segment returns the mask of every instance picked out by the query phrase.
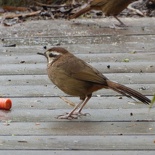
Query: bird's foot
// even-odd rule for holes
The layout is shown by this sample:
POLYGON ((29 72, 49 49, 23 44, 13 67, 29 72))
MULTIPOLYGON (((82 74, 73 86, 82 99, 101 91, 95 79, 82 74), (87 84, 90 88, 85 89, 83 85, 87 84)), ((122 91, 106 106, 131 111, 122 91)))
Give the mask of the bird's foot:
POLYGON ((56 118, 59 119, 69 119, 67 120, 77 119, 82 116, 86 116, 91 114, 87 113, 82 113, 78 111, 76 113, 76 111, 72 113, 67 113, 63 115, 60 115, 56 118))
POLYGON ((76 115, 80 117, 81 116, 86 116, 91 114, 87 113, 82 113, 78 111, 76 111, 72 114, 75 115, 76 115))
POLYGON ((74 119, 78 119, 78 115, 75 115, 71 114, 73 115, 65 114, 64 115, 60 115, 56 118, 59 119, 66 119, 70 120, 74 119))
POLYGON ((114 24, 110 26, 108 26, 112 29, 125 30, 126 30, 128 26, 127 26, 124 24, 114 24))

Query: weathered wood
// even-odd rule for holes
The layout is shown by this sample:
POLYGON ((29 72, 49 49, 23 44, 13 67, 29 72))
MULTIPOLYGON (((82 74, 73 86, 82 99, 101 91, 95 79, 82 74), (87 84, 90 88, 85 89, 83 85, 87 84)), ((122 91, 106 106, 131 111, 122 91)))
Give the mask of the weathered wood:
POLYGON ((10 97, 13 102, 12 111, 6 111, 0 110, 0 154, 44 154, 83 154, 128 155, 132 153, 134 155, 140 154, 142 155, 146 154, 150 155, 154 154, 155 148, 154 142, 155 138, 155 111, 154 106, 149 112, 149 106, 144 104, 139 104, 132 100, 125 97, 118 99, 120 95, 110 90, 102 90, 94 93, 92 98, 83 110, 83 113, 88 113, 91 115, 83 116, 76 120, 60 120, 55 117, 69 111, 73 108, 62 101, 59 96, 66 96, 75 103, 79 102, 79 97, 69 97, 52 84, 48 78, 46 71, 46 59, 36 54, 38 52, 44 52, 43 45, 50 47, 59 44, 90 64, 95 67, 110 79, 126 85, 146 95, 151 99, 155 91, 155 46, 154 42, 155 30, 155 25, 154 18, 144 18, 134 19, 127 18, 122 20, 129 26, 126 30, 109 29, 108 26, 116 22, 114 19, 96 19, 69 21, 56 20, 54 21, 33 21, 15 25, 7 28, 0 25, 1 32, 0 33, 2 40, 0 40, 0 97, 10 97), (16 47, 1 47, 10 44, 16 44, 16 47), (127 58, 130 62, 122 62, 127 58), (106 68, 110 64, 110 69, 106 68))
MULTIPOLYGON (((1 86, 1 96, 6 97, 4 96, 13 97, 27 97, 25 96, 34 97, 39 97, 46 96, 48 97, 53 96, 51 97, 57 96, 55 97, 61 96, 65 96, 63 95, 69 96, 60 90, 60 89, 53 85, 45 85, 47 84, 41 85, 39 84, 35 86, 31 85, 27 85, 23 86, 24 85, 10 86, 1 86)), ((140 92, 145 95, 153 95, 155 91, 155 84, 142 84, 140 85, 136 84, 132 84, 128 85, 125 85, 140 92)), ((120 94, 110 89, 102 89, 98 91, 93 93, 93 95, 100 95, 107 96, 120 95, 120 94)))
MULTIPOLYGON (((58 20, 44 21, 32 21, 23 23, 21 27, 20 23, 9 28, 10 33, 6 33, 7 31, 5 27, 0 25, 2 37, 17 37, 17 33, 19 38, 23 37, 37 37, 41 38, 41 36, 51 36, 55 37, 66 36, 93 36, 97 35, 102 36, 121 35, 140 35, 151 34, 149 35, 155 34, 155 27, 154 18, 143 18, 133 19, 135 18, 123 18, 123 20, 129 27, 126 29, 113 29, 109 28, 109 25, 112 25, 112 21, 117 22, 115 19, 86 19, 88 20, 82 19, 78 19, 74 20, 77 22, 70 21, 64 20, 66 21, 58 20), (24 31, 26 30, 22 28, 25 27, 30 31, 24 31)), ((36 42, 37 42, 37 38, 36 38, 36 42)))
MULTIPOLYGON (((146 73, 150 73, 155 72, 155 62, 153 61, 149 61, 151 62, 138 62, 138 64, 135 62, 125 63, 127 62, 113 62, 107 63, 109 62, 97 63, 92 63, 90 64, 101 72, 108 73, 142 73, 140 72, 146 73), (111 69, 109 69, 108 70, 107 65, 110 65, 111 67, 111 69)), ((0 65, 0 75, 8 75, 13 74, 11 75, 28 74, 45 74, 46 72, 46 62, 43 64, 23 64, 4 64, 0 65)))
POLYGON ((98 150, 140 150, 138 151, 147 150, 154 150, 155 152, 155 148, 154 141, 155 137, 154 135, 148 136, 113 136, 115 135, 109 136, 71 136, 65 135, 67 136, 1 136, 1 143, 0 148, 10 150, 8 149, 14 150, 18 149, 19 150, 43 150, 41 149, 48 150, 93 150, 91 151, 98 150))
POLYGON ((2 150, 0 153, 0 155, 5 155, 3 154, 7 155, 14 154, 19 155, 23 154, 21 155, 28 155, 26 154, 33 155, 35 154, 40 155, 44 154, 49 155, 65 155, 72 154, 77 155, 81 154, 90 155, 104 155, 102 154, 107 155, 132 155, 130 154, 135 155, 139 155, 137 154, 144 155, 154 155, 154 151, 153 150, 151 151, 146 150, 142 151, 120 151, 116 150, 112 151, 103 151, 105 150, 100 151, 96 150, 92 151, 88 151, 84 150, 85 151, 77 150, 68 150, 70 151, 64 150, 59 150, 61 151, 55 150, 9 150, 5 151, 7 150, 2 150))
MULTIPOLYGON (((21 75, 6 75, 0 76, 1 85, 7 86, 16 85, 16 86, 21 85, 39 85, 37 84, 44 85, 46 84, 53 85, 51 81, 49 79, 47 73, 44 74, 46 75, 22 75, 22 77, 21 79, 21 75)), ((155 73, 146 73, 148 74, 140 73, 139 74, 133 73, 122 73, 114 74, 109 73, 104 75, 111 80, 116 81, 123 84, 154 84, 155 82, 155 73)))
POLYGON ((120 135, 124 136, 129 135, 133 136, 134 135, 143 135, 147 136, 154 135, 155 133, 155 129, 154 131, 155 126, 155 122, 127 122, 94 122, 90 121, 84 122, 76 121, 78 122, 72 121, 51 122, 12 122, 8 123, 4 121, 0 124, 1 131, 0 136, 49 136, 53 136, 57 135, 58 136, 62 136, 66 135, 73 136, 79 135, 80 136, 108 136, 113 136, 120 135))
MULTIPOLYGON (((106 62, 110 64, 112 61, 112 63, 117 62, 124 62, 126 58, 127 59, 130 61, 127 63, 134 62, 147 62, 148 60, 154 62, 155 53, 153 52, 142 53, 138 52, 139 53, 131 53, 136 51, 127 52, 125 51, 121 53, 105 53, 101 51, 100 51, 101 53, 96 54, 95 51, 92 51, 93 53, 86 54, 82 54, 82 52, 81 50, 81 54, 75 54, 76 56, 89 63, 101 63, 106 62)), ((28 64, 43 63, 47 62, 45 58, 38 55, 37 54, 37 49, 34 53, 30 51, 23 50, 22 54, 20 51, 14 51, 7 53, 5 53, 5 52, 1 54, 0 63, 1 64, 7 63, 6 62, 6 58, 8 63, 9 64, 21 64, 22 61, 24 61, 23 64, 28 64)), ((43 53, 45 51, 39 51, 43 53)), ((78 51, 73 51, 76 52, 78 51)))
MULTIPOLYGON (((26 109, 24 110, 31 109, 35 109, 33 110, 40 109, 40 110, 47 109, 64 109, 73 108, 58 97, 25 97, 27 98, 21 97, 16 97, 18 98, 13 97, 11 99, 13 103, 13 109, 26 109)), ((90 101, 86 104, 85 109, 107 109, 136 109, 147 108, 148 106, 144 104, 137 102, 134 101, 126 97, 122 97, 122 99, 119 99, 119 96, 112 96, 106 97, 102 96, 104 97, 92 97, 90 101)), ((76 104, 79 103, 80 99, 77 97, 68 97, 66 98, 76 104)), ((151 99, 152 97, 150 96, 146 96, 151 99)))
MULTIPOLYGON (((118 35, 111 37, 109 35, 107 36, 102 35, 100 36, 87 36, 83 37, 79 35, 80 36, 67 36, 51 37, 52 35, 50 37, 44 36, 46 37, 36 37, 36 36, 28 38, 19 38, 15 39, 14 37, 12 38, 4 38, 3 44, 12 44, 16 43, 16 45, 23 45, 23 41, 24 43, 24 45, 29 45, 33 46, 38 45, 47 45, 49 44, 57 46, 58 44, 62 45, 66 44, 67 45, 73 45, 73 43, 75 47, 75 44, 80 46, 82 43, 83 47, 85 42, 85 45, 94 44, 106 44, 106 46, 109 46, 110 43, 113 47, 112 49, 116 48, 119 49, 123 49, 129 51, 129 52, 136 49, 140 50, 143 49, 143 51, 146 50, 153 51, 154 46, 153 45, 154 41, 153 40, 154 36, 153 35, 139 36, 140 37, 132 36, 116 36, 118 35), (121 47, 121 48, 119 47, 120 45, 121 47), (145 42, 145 47, 144 45, 145 42), (134 44, 134 48, 133 46, 134 44)), ((100 48, 103 52, 105 49, 105 45, 103 50, 103 48, 100 48)), ((106 49, 109 52, 113 50, 110 50, 106 49)), ((77 49, 78 51, 78 48, 77 49)))
MULTIPOLYGON (((144 54, 146 53, 150 53, 154 54, 155 49, 154 48, 154 42, 153 40, 151 44, 149 41, 154 39, 152 37, 148 36, 148 37, 145 41, 146 41, 144 45, 144 39, 145 38, 139 39, 138 37, 137 42, 133 42, 133 40, 131 37, 131 41, 127 44, 124 40, 124 43, 114 42, 105 43, 105 42, 101 44, 88 44, 88 47, 84 42, 81 44, 61 45, 61 46, 67 49, 71 52, 75 54, 81 55, 82 54, 89 54, 91 57, 91 54, 99 54, 99 55, 104 53, 105 54, 115 54, 124 53, 128 53, 132 55, 132 51, 133 53, 134 51, 140 54, 140 53, 144 54), (142 41, 143 39, 143 43, 142 41), (148 44, 147 42, 148 40, 148 44)), ((1 47, 2 52, 1 55, 6 56, 13 56, 15 55, 22 56, 24 52, 25 57, 26 56, 30 56, 30 53, 32 56, 37 54, 37 52, 42 52, 46 51, 43 47, 43 45, 45 46, 46 44, 42 44, 42 46, 39 45, 35 46, 26 46, 22 45, 17 47, 19 48, 11 47, 1 47)), ((47 45, 47 48, 51 48, 51 46, 58 46, 54 44, 50 45, 47 45)), ((39 57, 37 55, 37 59, 39 59, 40 55, 39 57)), ((6 46, 8 44, 9 46, 9 43, 6 43, 6 46)), ((51 38, 48 39, 51 40, 51 38)), ((131 36, 126 36, 129 37, 131 36)), ((5 43, 3 43, 4 44, 5 46, 5 43)))
MULTIPOLYGON (((109 121, 112 122, 119 121, 123 122, 130 121, 155 121, 155 116, 154 114, 155 110, 154 108, 149 111, 148 105, 146 105, 146 108, 136 109, 85 109, 84 108, 83 113, 88 113, 88 115, 86 116, 82 116, 78 119, 72 120, 75 121, 83 121, 85 122, 90 121, 105 122, 109 121), (131 112, 134 115, 132 116, 131 117, 131 112)), ((51 109, 39 109, 41 110, 35 109, 26 109, 28 110, 22 109, 13 109, 10 112, 0 111, 0 116, 1 120, 11 120, 14 122, 43 122, 60 121, 64 121, 66 120, 57 119, 57 116, 64 114, 67 112, 69 112, 73 109, 53 109, 51 103, 51 109)))

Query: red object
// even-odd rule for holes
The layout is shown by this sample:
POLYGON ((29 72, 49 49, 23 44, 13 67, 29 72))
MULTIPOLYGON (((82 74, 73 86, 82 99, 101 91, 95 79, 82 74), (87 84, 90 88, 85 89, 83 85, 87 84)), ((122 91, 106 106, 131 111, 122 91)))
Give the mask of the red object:
POLYGON ((9 110, 11 109, 12 105, 12 101, 10 99, 6 98, 0 98, 0 109, 9 110))

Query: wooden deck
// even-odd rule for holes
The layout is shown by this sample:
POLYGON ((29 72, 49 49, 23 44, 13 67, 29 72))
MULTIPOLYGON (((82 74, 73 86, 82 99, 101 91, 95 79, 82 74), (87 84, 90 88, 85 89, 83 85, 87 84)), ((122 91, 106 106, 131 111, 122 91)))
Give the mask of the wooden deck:
POLYGON ((49 155, 53 154, 60 155, 74 154, 75 155, 83 154, 88 155, 131 155, 153 155, 155 150, 155 110, 154 106, 149 112, 149 107, 143 104, 137 103, 123 96, 122 99, 118 99, 120 95, 110 90, 101 90, 93 94, 92 98, 85 107, 84 111, 91 114, 76 120, 57 120, 56 116, 68 111, 72 108, 61 100, 58 96, 65 96, 72 101, 76 103, 79 99, 65 94, 52 84, 48 78, 46 72, 46 59, 36 54, 38 52, 44 52, 43 45, 48 47, 59 45, 64 47, 95 67, 112 80, 119 82, 137 90, 149 97, 151 99, 155 91, 155 18, 127 18, 122 20, 129 26, 126 30, 111 29, 107 27, 113 23, 118 22, 113 19, 96 19, 68 21, 63 20, 39 21, 34 21, 22 23, 11 27, 0 26, 0 96, 12 98, 13 104, 11 111, 6 111, 0 110, 0 155, 17 155, 21 154, 38 155, 44 154, 49 155), (17 47, 4 47, 15 43, 17 47), (129 62, 124 62, 125 59, 129 59, 129 62), (106 66, 110 65, 110 69, 106 66))

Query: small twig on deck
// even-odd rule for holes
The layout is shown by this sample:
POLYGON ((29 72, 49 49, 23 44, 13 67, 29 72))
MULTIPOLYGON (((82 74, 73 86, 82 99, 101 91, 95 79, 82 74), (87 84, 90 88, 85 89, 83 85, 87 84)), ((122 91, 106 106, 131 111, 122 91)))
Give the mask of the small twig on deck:
POLYGON ((64 97, 60 97, 60 99, 61 99, 69 105, 74 107, 76 105, 74 103, 64 97))
POLYGON ((137 13, 138 15, 143 16, 145 15, 139 10, 134 8, 133 8, 130 4, 127 8, 132 11, 137 13))
POLYGON ((139 10, 132 7, 133 5, 137 4, 142 3, 142 0, 138 0, 140 1, 136 1, 128 5, 127 9, 128 9, 136 13, 141 16, 144 16, 144 14, 139 10))
POLYGON ((38 15, 41 11, 40 9, 39 11, 31 12, 32 13, 19 14, 8 15, 3 18, 7 19, 10 19, 18 17, 27 17, 34 16, 38 15))
POLYGON ((2 6, 2 8, 6 11, 27 11, 29 9, 25 7, 20 7, 10 6, 2 6))

